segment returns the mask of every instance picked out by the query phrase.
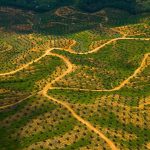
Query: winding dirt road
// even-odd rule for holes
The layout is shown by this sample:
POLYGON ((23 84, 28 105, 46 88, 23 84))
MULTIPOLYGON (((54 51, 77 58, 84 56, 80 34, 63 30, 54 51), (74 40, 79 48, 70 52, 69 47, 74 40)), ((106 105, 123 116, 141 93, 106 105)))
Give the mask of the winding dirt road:
POLYGON ((53 53, 49 53, 50 55, 58 57, 64 61, 68 68, 63 74, 56 78, 45 86, 42 91, 39 92, 39 94, 44 96, 53 101, 63 106, 71 113, 74 118, 75 118, 80 122, 85 125, 91 130, 100 136, 100 138, 101 138, 106 141, 106 142, 110 147, 113 150, 118 150, 114 143, 108 138, 100 131, 97 129, 89 122, 80 117, 66 102, 58 100, 52 97, 47 94, 50 89, 52 88, 52 84, 53 84, 58 81, 65 76, 70 73, 74 70, 73 67, 72 63, 65 57, 61 55, 53 53))
POLYGON ((53 89, 58 89, 73 90, 87 91, 100 92, 110 92, 117 91, 124 87, 129 81, 135 77, 140 73, 141 73, 144 68, 145 68, 145 64, 146 60, 150 55, 150 53, 146 53, 148 54, 145 54, 140 66, 134 71, 134 73, 125 80, 118 86, 112 89, 108 90, 107 89, 105 90, 94 90, 86 89, 72 88, 67 88, 57 87, 53 87, 53 89))
POLYGON ((6 108, 14 106, 26 100, 27 99, 28 99, 33 96, 33 95, 34 94, 30 95, 27 97, 15 103, 6 105, 4 106, 0 106, 0 109, 6 109, 6 108))
POLYGON ((38 58, 30 62, 15 70, 8 72, 4 73, 0 73, 0 76, 12 75, 26 68, 30 65, 36 62, 37 62, 43 58, 48 55, 49 52, 55 49, 67 51, 70 53, 75 54, 81 55, 85 55, 97 52, 98 51, 107 45, 108 45, 115 41, 122 40, 140 40, 149 41, 150 39, 150 38, 131 38, 121 37, 123 38, 118 38, 112 39, 109 41, 94 49, 90 51, 82 53, 78 53, 74 51, 71 47, 75 45, 76 43, 77 42, 73 40, 73 42, 69 47, 68 49, 53 47, 55 48, 51 48, 47 50, 46 50, 44 54, 38 58))
POLYGON ((136 40, 149 41, 150 39, 150 38, 131 38, 123 37, 119 37, 121 38, 116 38, 112 39, 109 41, 94 49, 90 51, 81 53, 73 52, 69 52, 72 53, 81 55, 85 55, 98 52, 99 50, 108 45, 116 41, 123 40, 136 40))
MULTIPOLYGON (((53 84, 61 79, 65 76, 70 73, 74 70, 74 66, 73 65, 69 60, 69 59, 64 56, 50 52, 55 49, 64 50, 66 49, 61 48, 49 48, 44 54, 38 58, 21 67, 20 68, 10 72, 6 73, 1 73, 0 76, 12 75, 26 68, 30 65, 40 60, 44 57, 48 55, 54 56, 58 57, 64 61, 67 66, 67 70, 61 75, 54 79, 51 83, 47 83, 43 90, 38 93, 38 94, 42 95, 55 102, 65 107, 72 115, 72 116, 85 125, 91 130, 100 136, 100 138, 101 138, 106 141, 106 142, 110 147, 113 150, 118 150, 118 149, 112 141, 108 138, 100 131, 96 128, 89 122, 80 117, 69 105, 68 103, 61 101, 52 97, 47 94, 49 89, 59 89, 56 87, 52 87, 53 84)), ((145 54, 142 62, 140 66, 135 71, 132 75, 122 82, 119 86, 114 88, 110 90, 96 90, 82 89, 78 89, 76 88, 75 90, 94 91, 114 91, 119 90, 123 87, 134 77, 139 73, 140 73, 145 66, 145 62, 150 53, 146 53, 148 54, 145 54)), ((127 38, 124 37, 120 38, 116 38, 111 40, 96 48, 90 51, 83 53, 77 53, 70 48, 74 45, 75 45, 75 40, 73 43, 66 51, 70 52, 71 53, 84 55, 96 52, 107 45, 115 41, 128 39, 133 40, 150 40, 150 38, 127 38)), ((66 89, 72 89, 70 88, 63 88, 66 89)))
POLYGON ((46 56, 49 52, 50 51, 54 49, 52 48, 53 49, 48 49, 43 55, 36 59, 28 63, 17 69, 13 71, 7 72, 9 73, 1 73, 0 76, 12 75, 26 68, 30 65, 36 62, 37 62, 46 56))
POLYGON ((112 150, 118 150, 118 149, 112 141, 108 138, 100 131, 94 127, 91 123, 85 120, 78 115, 77 116, 76 112, 69 106, 70 105, 62 101, 56 99, 50 96, 49 96, 45 93, 42 95, 53 101, 65 107, 66 109, 67 107, 67 110, 71 113, 73 117, 77 119, 78 121, 87 126, 87 127, 98 135, 101 137, 99 138, 101 138, 106 141, 106 142, 110 147, 112 150))

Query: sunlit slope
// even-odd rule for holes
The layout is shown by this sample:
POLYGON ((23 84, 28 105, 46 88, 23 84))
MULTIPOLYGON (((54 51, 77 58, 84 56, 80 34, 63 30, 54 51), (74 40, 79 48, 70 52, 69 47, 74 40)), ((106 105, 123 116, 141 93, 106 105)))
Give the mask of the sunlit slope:
POLYGON ((6 7, 0 9, 0 110, 0 149, 5 150, 106 150, 149 150, 150 136, 149 116, 150 104, 150 92, 149 88, 150 78, 150 25, 148 13, 133 15, 125 11, 121 11, 117 9, 104 9, 95 13, 84 13, 72 7, 64 7, 43 13, 39 13, 6 7))

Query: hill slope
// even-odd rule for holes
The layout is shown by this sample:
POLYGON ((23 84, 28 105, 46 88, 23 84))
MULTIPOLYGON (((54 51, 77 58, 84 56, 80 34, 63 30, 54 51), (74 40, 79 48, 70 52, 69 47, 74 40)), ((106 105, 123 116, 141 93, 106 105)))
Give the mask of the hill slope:
POLYGON ((7 1, 5 0, 0 0, 0 5, 5 5, 5 6, 9 5, 18 7, 22 7, 26 9, 30 9, 38 11, 45 11, 50 10, 61 7, 62 6, 73 6, 80 9, 84 11, 91 12, 97 11, 103 8, 108 7, 112 7, 127 10, 132 13, 135 13, 143 11, 150 11, 150 1, 148 0, 143 0, 145 1, 139 0, 101 0, 63 0, 18 0, 20 1, 12 0, 7 1))

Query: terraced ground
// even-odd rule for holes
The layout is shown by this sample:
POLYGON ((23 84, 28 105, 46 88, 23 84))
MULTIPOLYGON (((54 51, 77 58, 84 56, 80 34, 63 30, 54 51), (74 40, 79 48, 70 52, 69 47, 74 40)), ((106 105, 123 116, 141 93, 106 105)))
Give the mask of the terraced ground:
POLYGON ((53 11, 40 14, 11 8, 0 7, 0 94, 0 149, 3 150, 92 150, 150 150, 150 41, 150 14, 144 14, 133 16, 124 11, 109 9, 105 9, 99 12, 91 14, 82 13, 70 7, 64 7, 53 11))

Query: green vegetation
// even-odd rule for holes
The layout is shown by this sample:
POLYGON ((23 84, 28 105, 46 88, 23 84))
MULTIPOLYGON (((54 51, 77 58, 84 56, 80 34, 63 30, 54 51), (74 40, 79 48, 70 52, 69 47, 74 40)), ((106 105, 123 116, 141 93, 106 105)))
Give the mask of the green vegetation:
POLYGON ((9 7, 0 7, 0 110, 0 150, 76 150, 80 149, 103 150, 109 150, 112 144, 119 149, 126 150, 148 150, 150 141, 149 119, 150 93, 149 85, 150 81, 150 20, 150 16, 148 12, 139 14, 137 12, 149 10, 147 5, 148 1, 141 2, 120 0, 121 1, 111 0, 100 1, 94 0, 70 1, 66 0, 52 1, 43 0, 31 1, 27 0, 13 1, 15 0, 5 1, 1 0, 0 5, 22 7, 27 10, 16 9, 9 7), (110 142, 109 144, 103 139, 101 135, 106 136, 110 142), (86 13, 98 10, 102 10, 94 13, 86 13), (28 9, 39 11, 39 12, 28 11, 28 9))
POLYGON ((30 9, 38 11, 47 11, 53 9, 58 8, 62 6, 74 6, 84 11, 91 12, 97 11, 103 8, 108 7, 123 9, 133 13, 136 13, 140 11, 149 11, 150 9, 149 4, 150 4, 148 0, 143 1, 141 0, 120 0, 121 1, 113 0, 104 0, 106 1, 100 0, 102 1, 96 0, 79 0, 81 1, 75 0, 22 0, 18 1, 14 0, 1 0, 0 3, 2 5, 8 6, 12 6, 21 7, 25 9, 30 9))
POLYGON ((132 75, 135 70, 139 67, 143 58, 144 54, 149 52, 149 51, 150 46, 149 41, 131 40, 120 40, 118 41, 113 43, 107 46, 106 46, 96 53, 85 55, 80 55, 72 54, 62 51, 58 51, 58 53, 65 55, 70 59, 72 63, 78 66, 77 70, 72 73, 68 75, 63 79, 57 83, 57 86, 70 87, 74 87, 74 86, 85 89, 86 87, 90 87, 92 89, 111 89, 117 86, 131 75, 132 75), (102 84, 99 85, 95 82, 97 81, 102 84))
POLYGON ((13 90, 28 91, 30 91, 34 89, 36 90, 35 83, 38 81, 42 80, 44 77, 45 81, 55 70, 55 69, 63 64, 62 60, 59 59, 59 58, 48 56, 47 56, 44 58, 39 62, 32 65, 31 66, 31 67, 33 71, 31 72, 28 70, 24 70, 17 73, 16 76, 9 77, 8 79, 2 78, 1 81, 0 86, 1 84, 1 88, 5 88, 13 90))

